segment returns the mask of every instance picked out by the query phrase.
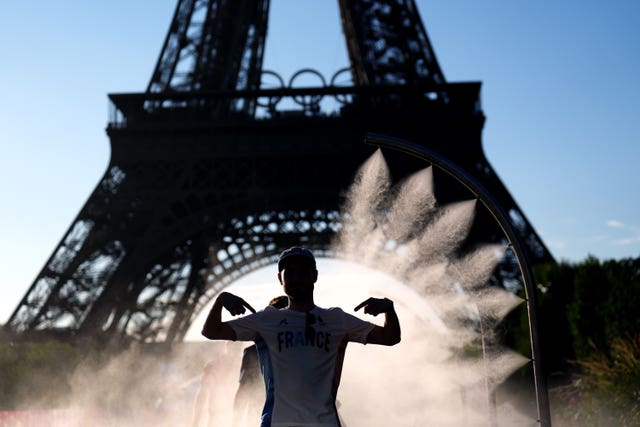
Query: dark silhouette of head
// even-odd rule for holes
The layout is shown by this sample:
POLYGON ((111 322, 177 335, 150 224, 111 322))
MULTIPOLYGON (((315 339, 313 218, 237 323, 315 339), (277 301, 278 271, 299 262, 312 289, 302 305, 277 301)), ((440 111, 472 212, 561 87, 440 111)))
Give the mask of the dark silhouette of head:
POLYGON ((289 263, 295 261, 304 264, 308 264, 311 268, 316 269, 316 263, 315 258, 311 251, 307 249, 299 247, 292 247, 283 251, 280 256, 278 262, 278 272, 281 272, 289 263))
POLYGON ((299 247, 292 247, 282 252, 279 258, 278 265, 278 279, 287 295, 291 299, 295 301, 313 301, 313 296, 314 284, 317 280, 318 273, 316 267, 316 262, 314 256, 309 250, 299 247))

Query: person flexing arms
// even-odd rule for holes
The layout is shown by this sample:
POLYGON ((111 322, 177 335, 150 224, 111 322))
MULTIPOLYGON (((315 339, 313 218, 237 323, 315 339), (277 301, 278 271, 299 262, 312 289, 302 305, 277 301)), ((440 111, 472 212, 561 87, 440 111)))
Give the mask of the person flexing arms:
POLYGON ((310 427, 339 427, 340 423, 335 404, 346 346, 350 341, 368 344, 394 345, 400 342, 401 336, 400 325, 391 300, 384 298, 369 298, 357 306, 354 310, 364 309, 364 313, 374 315, 385 313, 384 327, 362 320, 337 308, 320 308, 314 304, 313 292, 318 275, 314 256, 308 249, 293 247, 283 251, 278 260, 278 279, 289 300, 288 307, 279 310, 270 306, 257 312, 242 298, 226 292, 221 293, 216 300, 205 322, 202 333, 208 339, 221 340, 257 341, 263 343, 258 349, 267 391, 260 427, 287 427, 303 425, 310 427), (248 308, 252 314, 226 322, 221 321, 222 307, 235 316, 244 314, 248 308))

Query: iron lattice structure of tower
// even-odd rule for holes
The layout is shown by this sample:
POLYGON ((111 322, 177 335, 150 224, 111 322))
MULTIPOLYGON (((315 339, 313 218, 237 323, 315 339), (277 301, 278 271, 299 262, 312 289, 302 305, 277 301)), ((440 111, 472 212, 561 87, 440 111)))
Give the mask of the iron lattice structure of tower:
MULTIPOLYGON (((107 131, 113 152, 107 171, 3 329, 6 333, 28 336, 48 335, 101 337, 110 342, 133 341, 171 343, 182 339, 195 316, 210 299, 239 277, 274 262, 282 248, 301 244, 329 257, 331 237, 342 227, 341 197, 358 167, 374 150, 362 142, 369 131, 414 141, 442 154, 472 174, 509 214, 534 263, 553 259, 488 162, 481 148, 481 134, 485 119, 479 103, 480 82, 446 83, 413 0, 338 0, 351 68, 349 87, 332 84, 314 88, 262 87, 263 78, 278 75, 262 69, 269 0, 179 0, 166 38, 146 93, 110 94, 112 109, 107 131)), ((480 213, 469 236, 474 241, 500 241, 500 230, 480 213)), ((392 153, 387 156, 393 176, 403 177, 425 166, 418 161, 392 153)), ((464 197, 463 190, 443 179, 437 189, 441 204, 464 197)))

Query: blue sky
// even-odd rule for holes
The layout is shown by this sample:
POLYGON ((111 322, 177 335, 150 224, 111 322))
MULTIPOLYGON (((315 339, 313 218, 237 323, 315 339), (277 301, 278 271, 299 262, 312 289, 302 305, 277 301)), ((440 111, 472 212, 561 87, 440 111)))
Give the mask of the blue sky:
MULTIPOLYGON (((640 151, 640 82, 640 3, 635 0, 539 2, 497 0, 483 2, 418 0, 418 6, 447 81, 481 81, 483 110, 488 117, 482 137, 487 158, 557 259, 579 261, 591 254, 603 259, 640 256, 640 198, 638 194, 640 151)), ((2 152, 0 159, 0 272, 0 323, 6 320, 78 213, 107 167, 110 151, 105 129, 108 118, 108 93, 143 91, 148 83, 175 7, 175 0, 90 2, 63 0, 55 2, 0 2, 0 141, 2 152)), ((348 64, 338 18, 337 0, 272 0, 270 24, 264 64, 287 79, 299 68, 314 67, 327 77, 348 64)))

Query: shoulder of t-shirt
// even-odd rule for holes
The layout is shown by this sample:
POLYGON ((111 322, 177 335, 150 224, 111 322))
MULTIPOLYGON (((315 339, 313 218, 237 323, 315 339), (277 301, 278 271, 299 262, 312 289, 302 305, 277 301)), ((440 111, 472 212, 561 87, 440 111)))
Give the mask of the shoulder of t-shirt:
POLYGON ((266 307, 256 312, 257 315, 266 316, 270 316, 276 314, 282 310, 285 310, 283 309, 279 309, 275 307, 271 306, 266 306, 266 307))
POLYGON ((340 307, 332 307, 324 308, 318 307, 321 311, 329 314, 338 315, 345 314, 344 310, 340 307))
POLYGON ((245 313, 245 315, 237 318, 231 319, 230 322, 232 322, 246 318, 253 318, 258 319, 264 316, 268 316, 269 314, 273 313, 273 309, 274 310, 278 311, 274 307, 268 306, 264 308, 259 310, 255 313, 250 313, 252 312, 245 313))

